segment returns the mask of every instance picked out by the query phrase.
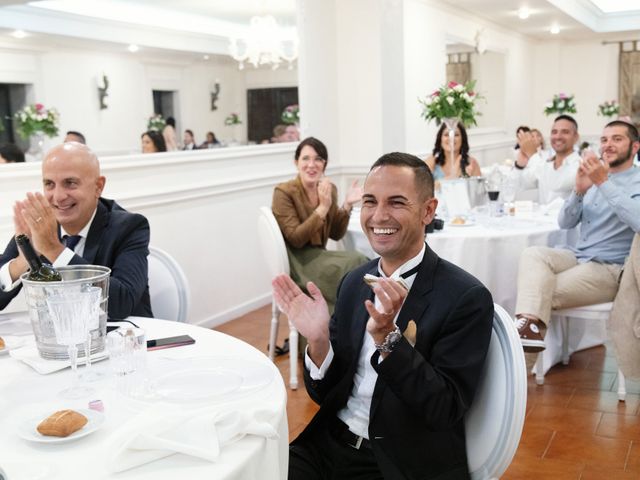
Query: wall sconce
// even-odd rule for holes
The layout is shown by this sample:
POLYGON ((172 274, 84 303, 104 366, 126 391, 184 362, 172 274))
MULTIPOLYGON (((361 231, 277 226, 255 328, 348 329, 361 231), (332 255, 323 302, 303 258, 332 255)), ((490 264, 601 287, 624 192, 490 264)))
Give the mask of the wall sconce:
POLYGON ((217 102, 220 91, 220 85, 219 80, 216 79, 214 87, 212 92, 210 92, 210 105, 211 111, 213 111, 217 110, 216 102, 217 102))
POLYGON ((100 78, 100 75, 97 80, 97 84, 99 99, 99 105, 101 110, 108 108, 107 101, 106 97, 108 96, 108 88, 109 86, 108 77, 103 73, 100 78))

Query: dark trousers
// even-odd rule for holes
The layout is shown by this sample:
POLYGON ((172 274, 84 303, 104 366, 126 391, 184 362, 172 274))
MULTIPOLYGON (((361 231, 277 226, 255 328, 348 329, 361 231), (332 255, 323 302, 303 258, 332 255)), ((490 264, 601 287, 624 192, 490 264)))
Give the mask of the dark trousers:
POLYGON ((317 428, 302 441, 298 441, 291 445, 289 451, 289 465, 288 480, 383 480, 372 449, 367 446, 356 449, 349 445, 336 434, 336 428, 345 427, 336 416, 336 423, 328 425, 322 425, 317 428))

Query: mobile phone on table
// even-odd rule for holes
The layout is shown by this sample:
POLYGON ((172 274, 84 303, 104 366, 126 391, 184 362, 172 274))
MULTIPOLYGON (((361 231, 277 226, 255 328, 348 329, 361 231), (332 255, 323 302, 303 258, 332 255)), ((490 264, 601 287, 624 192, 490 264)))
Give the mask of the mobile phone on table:
POLYGON ((147 350, 154 350, 170 348, 180 346, 194 344, 196 340, 188 335, 181 335, 177 336, 157 339, 149 340, 147 342, 147 350))

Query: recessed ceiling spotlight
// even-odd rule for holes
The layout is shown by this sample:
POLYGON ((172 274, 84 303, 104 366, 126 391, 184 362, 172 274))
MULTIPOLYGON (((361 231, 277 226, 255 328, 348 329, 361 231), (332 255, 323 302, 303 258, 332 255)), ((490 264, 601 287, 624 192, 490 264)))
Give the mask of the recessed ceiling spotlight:
POLYGON ((550 28, 550 33, 556 35, 554 34, 559 34, 560 30, 560 28, 557 24, 553 24, 550 28))
POLYGON ((18 29, 18 30, 13 31, 10 35, 18 39, 22 39, 28 36, 28 35, 25 31, 21 30, 18 29))
POLYGON ((204 56, 203 54, 203 59, 205 60, 209 60, 210 58, 210 56, 205 54, 204 56))
POLYGON ((129 52, 134 53, 139 51, 139 49, 138 45, 134 44, 130 44, 127 48, 129 52))
POLYGON ((530 10, 526 7, 521 7, 518 11, 518 17, 523 20, 529 18, 530 14, 530 10))

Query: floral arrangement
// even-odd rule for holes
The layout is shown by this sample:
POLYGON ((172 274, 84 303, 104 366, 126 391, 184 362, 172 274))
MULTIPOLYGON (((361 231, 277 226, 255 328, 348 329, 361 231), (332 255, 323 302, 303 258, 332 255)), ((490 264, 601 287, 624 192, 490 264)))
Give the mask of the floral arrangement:
POLYGON ((237 113, 230 113, 225 119, 224 123, 227 127, 228 126, 238 125, 242 123, 237 113))
POLYGON ((620 105, 614 100, 606 101, 599 105, 598 106, 598 115, 606 117, 612 117, 618 115, 620 110, 620 105))
POLYGON ((14 117, 17 123, 16 130, 21 137, 27 139, 39 131, 49 137, 53 137, 57 135, 58 131, 59 114, 55 108, 46 109, 43 104, 37 103, 36 104, 28 105, 15 113, 14 117))
POLYGON ((452 81, 438 89, 424 99, 418 99, 423 106, 422 116, 427 120, 435 120, 436 124, 440 125, 444 118, 458 118, 461 123, 466 127, 477 124, 476 120, 476 116, 481 114, 476 109, 476 101, 482 97, 474 91, 476 81, 470 81, 463 85, 452 81))
POLYGON ((165 128, 166 123, 164 119, 161 114, 156 114, 148 118, 147 130, 150 130, 161 131, 165 128))
POLYGON ((292 105, 286 106, 281 115, 281 119, 284 124, 299 124, 299 105, 296 104, 292 105))
POLYGON ((546 104, 544 110, 545 115, 572 113, 577 113, 574 95, 567 95, 563 93, 559 93, 553 97, 552 101, 546 104))

